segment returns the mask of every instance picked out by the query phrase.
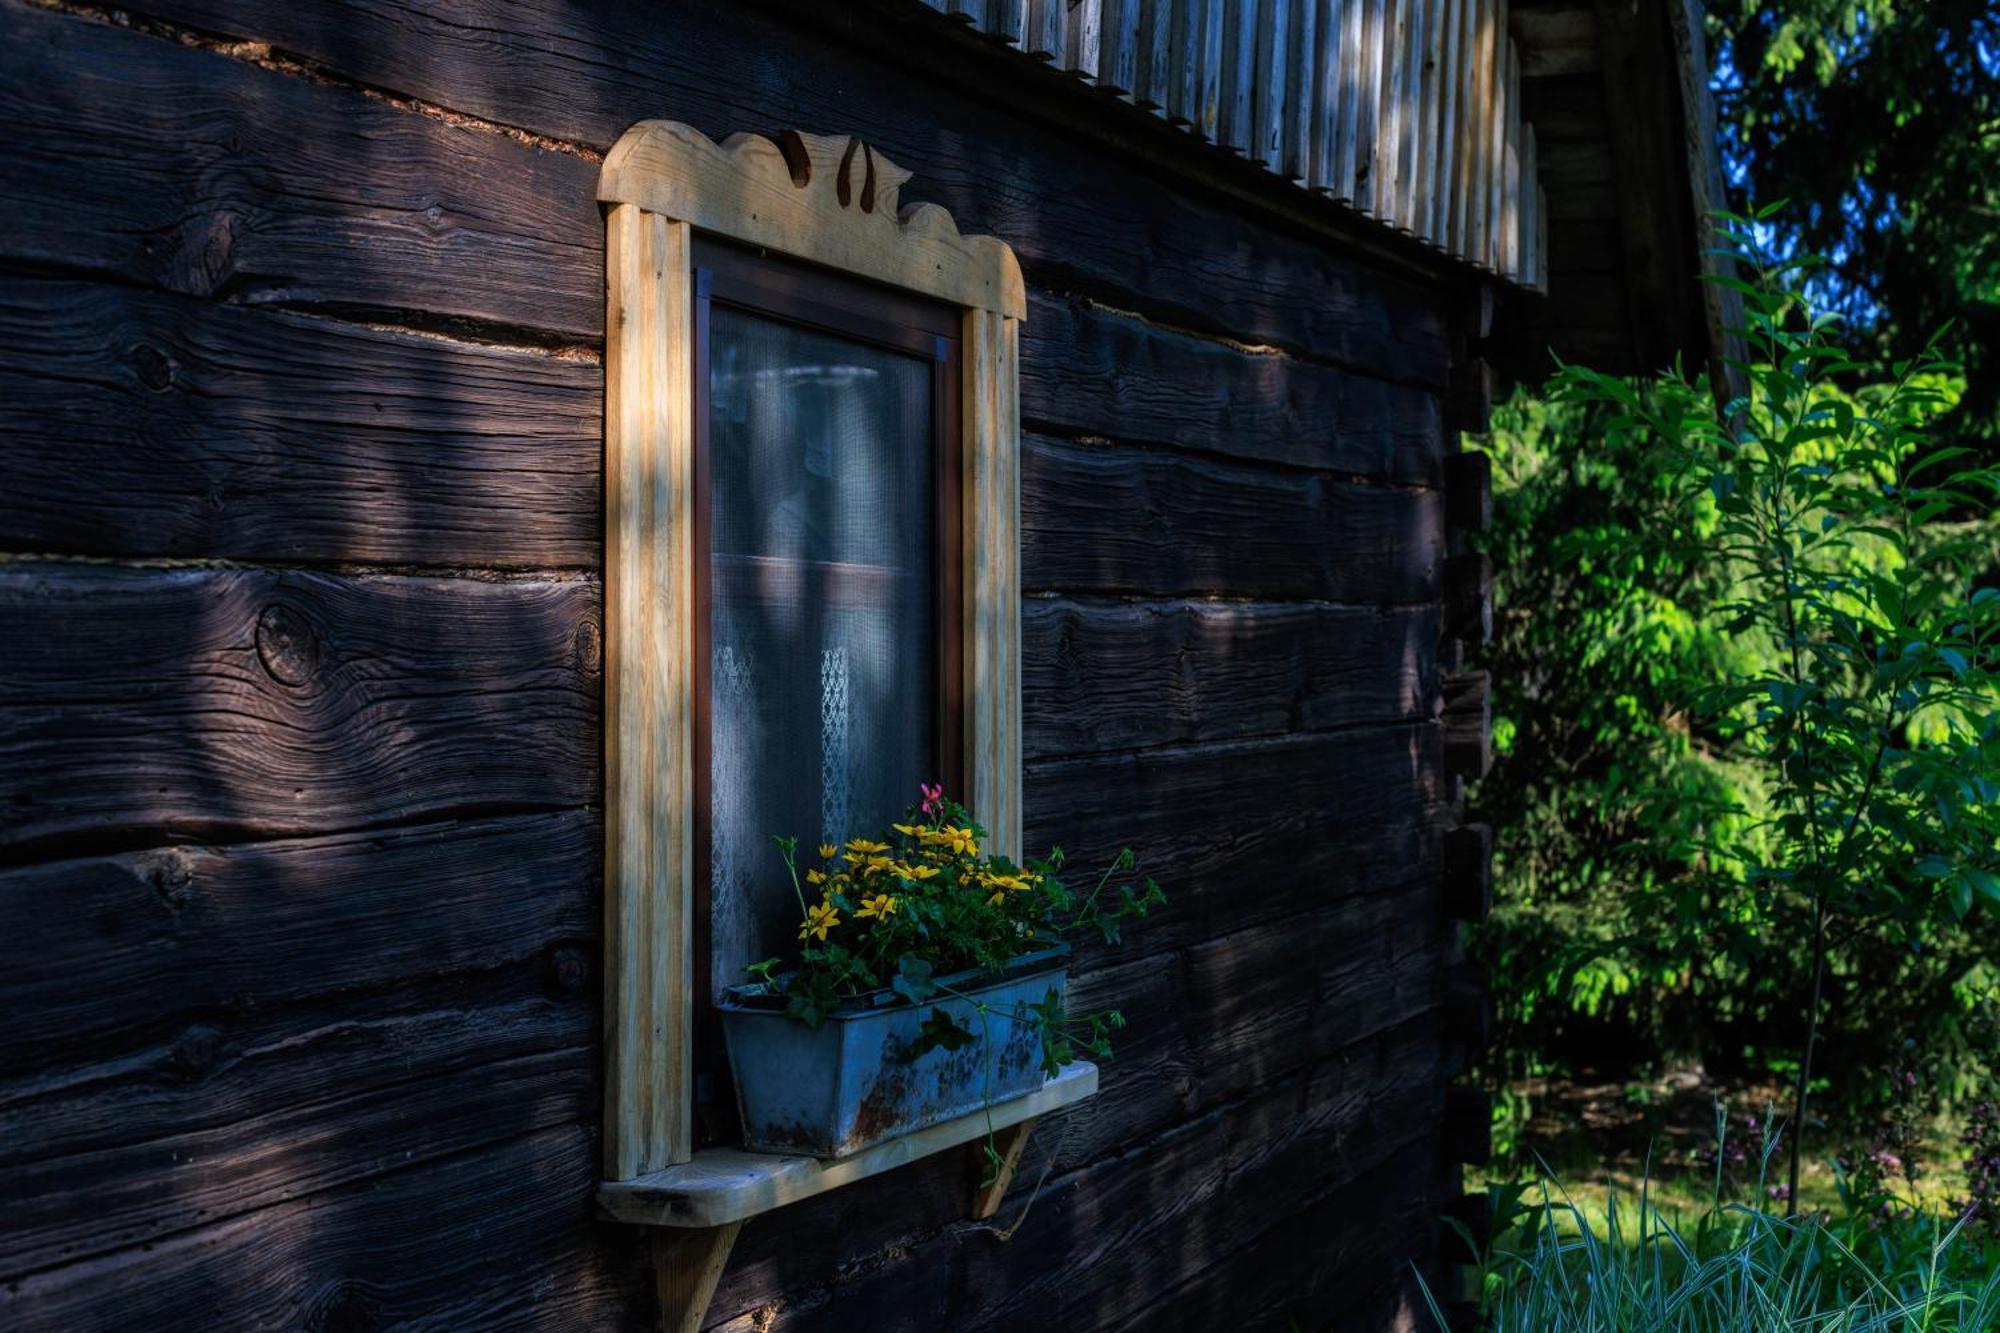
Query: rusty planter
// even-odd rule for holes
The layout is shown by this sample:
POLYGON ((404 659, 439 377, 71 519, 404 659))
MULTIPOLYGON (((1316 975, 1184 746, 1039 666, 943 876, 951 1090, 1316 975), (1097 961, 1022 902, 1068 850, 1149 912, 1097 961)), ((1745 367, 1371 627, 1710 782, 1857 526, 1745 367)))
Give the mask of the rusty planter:
POLYGON ((1050 994, 1066 993, 1066 945, 1018 958, 1000 975, 969 971, 940 979, 953 992, 915 1005, 885 990, 834 1011, 815 1029, 785 1015, 779 1001, 753 987, 733 990, 720 1009, 747 1149, 837 1158, 1031 1092, 1044 1082, 1039 1035, 1027 1012, 1050 994), (932 1008, 941 1008, 973 1033, 973 1041, 954 1052, 936 1048, 907 1059, 932 1008))

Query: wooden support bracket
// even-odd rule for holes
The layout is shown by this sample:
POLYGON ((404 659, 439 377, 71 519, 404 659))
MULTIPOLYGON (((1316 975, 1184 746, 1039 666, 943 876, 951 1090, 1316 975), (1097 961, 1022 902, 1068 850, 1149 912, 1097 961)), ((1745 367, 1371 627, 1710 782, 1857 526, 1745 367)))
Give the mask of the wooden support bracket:
POLYGON ((993 1146, 1000 1159, 997 1171, 990 1183, 985 1183, 991 1163, 986 1153, 984 1140, 974 1144, 969 1158, 973 1193, 969 1216, 975 1220, 985 1220, 995 1216, 1015 1175, 1036 1120, 1029 1119, 997 1132, 993 1146))
POLYGON ((652 1230, 652 1249, 661 1333, 699 1333, 720 1278, 743 1223, 736 1220, 716 1227, 695 1229, 659 1228, 652 1230))

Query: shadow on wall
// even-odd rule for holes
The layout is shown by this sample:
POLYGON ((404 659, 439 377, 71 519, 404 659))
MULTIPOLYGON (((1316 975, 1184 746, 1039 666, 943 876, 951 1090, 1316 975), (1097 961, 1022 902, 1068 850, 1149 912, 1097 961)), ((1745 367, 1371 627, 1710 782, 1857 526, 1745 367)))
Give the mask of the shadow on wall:
POLYGON ((0 447, 11 489, 0 530, 0 915, 12 979, 0 1023, 0 1187, 11 1207, 0 1249, 0 1322, 84 1327, 212 1320, 354 1327, 451 1308, 475 1326, 524 1301, 558 1325, 640 1288, 631 1237, 586 1224, 596 1161, 596 1005, 601 826, 600 368, 587 348, 603 299, 593 163, 421 115, 228 52, 54 11, 7 8, 4 61, 36 61, 35 77, 0 79, 20 204, 0 236, 0 261, 18 267, 0 292, 0 447), (545 1279, 495 1294, 490 1277, 512 1245, 545 1279))

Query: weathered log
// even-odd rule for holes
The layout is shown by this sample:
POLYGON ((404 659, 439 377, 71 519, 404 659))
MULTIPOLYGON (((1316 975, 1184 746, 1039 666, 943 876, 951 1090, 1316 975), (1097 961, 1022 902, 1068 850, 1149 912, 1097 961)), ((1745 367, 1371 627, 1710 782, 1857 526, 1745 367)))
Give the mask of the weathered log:
POLYGON ((1491 909, 1491 862, 1493 841, 1492 830, 1488 825, 1475 823, 1452 828, 1444 834, 1442 896, 1446 916, 1462 921, 1477 922, 1485 920, 1491 909))
POLYGON ((1272 471, 1161 452, 1093 447, 1028 435, 1022 444, 1023 583, 1030 592, 1092 592, 1176 596, 1216 593, 1381 606, 1429 601, 1434 597, 1443 553, 1442 497, 1436 492, 1365 485, 1287 471, 1272 471))
MULTIPOLYGON (((1385 1092, 1373 1097, 1348 1069, 1327 1067, 1272 1081, 1249 1098, 1130 1146, 1126 1154, 1051 1181, 1009 1245, 974 1244, 956 1227, 822 1293, 825 1303, 803 1301, 798 1328, 816 1330, 897 1325, 962 1328, 977 1333, 1028 1326, 1096 1327, 1132 1310, 1131 1291, 1169 1296, 1183 1276, 1289 1232, 1287 1220, 1352 1186, 1391 1171, 1407 1184, 1412 1162, 1428 1162, 1422 1140, 1407 1133, 1422 1098, 1435 1098, 1436 1066, 1417 1056, 1377 1073, 1385 1092), (952 1281, 936 1282, 929 1274, 949 1267, 952 1281)), ((1365 1212, 1350 1212, 1346 1225, 1312 1230, 1312 1244, 1282 1240, 1291 1256, 1366 1246, 1365 1212)), ((1383 1224, 1405 1245, 1433 1224, 1434 1211, 1406 1231, 1400 1216, 1383 1224)), ((727 1276, 713 1308, 718 1313, 747 1307, 727 1276)), ((1341 1254, 1329 1271, 1349 1272, 1354 1255, 1341 1254)))
POLYGON ((1163 876, 1171 890, 1167 905, 1137 927, 1150 949, 1177 948, 1335 896, 1391 892, 1406 884, 1413 865, 1434 885, 1445 796, 1434 725, 1355 729, 1319 737, 1156 750, 1091 759, 1041 761, 1028 765, 1026 846, 1031 855, 1059 843, 1068 854, 1068 879, 1081 884, 1126 846, 1134 847, 1142 873, 1163 876))
POLYGON ((943 203, 965 232, 990 231, 1016 244, 1029 276, 1108 294, 1177 325, 1298 349, 1389 377, 1442 388, 1446 377, 1444 324, 1428 291, 1319 244, 1243 225, 1241 214, 1037 120, 996 118, 991 102, 956 97, 929 81, 880 77, 892 45, 857 51, 750 9, 677 11, 670 22, 642 6, 406 2, 388 11, 323 0, 275 9, 256 0, 151 0, 136 11, 296 53, 352 80, 542 136, 546 147, 171 41, 63 14, 7 9, 0 58, 24 63, 0 109, 13 129, 0 161, 19 203, 10 237, 32 236, 37 258, 97 264, 189 291, 244 287, 290 299, 416 309, 592 339, 602 330, 601 232, 594 203, 595 161, 632 122, 666 110, 719 136, 743 127, 743 88, 768 86, 772 69, 811 70, 774 87, 761 112, 770 126, 849 130, 918 175, 911 196, 943 203), (119 169, 70 170, 79 157, 119 169))
POLYGON ((1461 451, 1445 455, 1442 463, 1446 496, 1446 516, 1449 527, 1466 531, 1478 531, 1490 526, 1492 517, 1491 457, 1483 451, 1461 451))
MULTIPOLYGON (((130 1052, 168 1044, 205 1023, 225 1037, 235 1022, 297 1004, 371 992, 418 978, 540 967, 544 951, 564 941, 595 938, 601 831, 596 815, 574 811, 266 841, 235 847, 170 846, 0 871, 0 934, 36 964, 10 981, 11 1002, 0 1014, 0 1053, 9 1072, 37 1073, 81 1060, 112 1062, 130 1052)), ((41 1124, 47 1152, 63 1146, 63 1123, 41 1124)))
POLYGON ((91 1260, 295 1199, 373 1182, 391 1162, 399 1169, 489 1148, 525 1133, 589 1123, 597 1106, 596 1015, 587 993, 554 1002, 539 993, 541 960, 532 956, 505 976, 459 977, 455 986, 406 986, 322 1008, 206 1016, 158 1045, 0 1085, 10 1104, 0 1118, 18 1159, 0 1165, 10 1222, 0 1237, 0 1272, 16 1274, 91 1260))
MULTIPOLYGON (((0 300, 0 344, 11 352, 0 378, 0 456, 16 486, 0 535, 22 547, 45 551, 542 568, 595 565, 601 558, 601 371, 595 363, 373 329, 344 322, 224 306, 179 295, 69 281, 19 281, 0 300), (79 470, 105 482, 84 492, 72 483, 79 470)), ((1276 356, 1258 357, 1106 313, 1035 323, 1024 372, 1029 399, 1044 384, 1048 418, 1074 430, 1129 428, 1212 450, 1420 478, 1435 468, 1435 399, 1422 393, 1276 356), (1338 426, 1309 450, 1296 397, 1321 380, 1337 399, 1315 410, 1338 426), (1112 353, 1149 347, 1168 349, 1110 373, 1079 378, 1063 366, 1112 353)), ((1264 484, 1312 489, 1333 484, 1269 473, 1264 484)), ((1067 303, 1038 299, 1037 310, 1068 311, 1067 303)))
MULTIPOLYGON (((574 154, 543 150, 506 135, 462 129, 383 100, 80 16, 10 4, 0 9, 0 114, 11 130, 0 142, 0 177, 7 179, 10 205, 0 226, 0 253, 11 259, 104 273, 174 291, 434 315, 595 338, 603 318, 602 229, 595 200, 596 164, 574 154)), ((352 32, 382 30, 376 19, 356 19, 352 32)))
POLYGON ((1127 441, 1166 444, 1239 457, 1411 483, 1432 483, 1438 479, 1444 440, 1440 396, 1432 393, 1273 351, 1250 353, 1229 344, 1159 327, 1081 300, 1033 294, 1022 332, 1022 414, 1032 428, 1053 426, 1127 441))
POLYGON ((1485 1165, 1490 1162, 1492 1149, 1492 1097, 1485 1089, 1467 1085, 1453 1085, 1446 1090, 1442 1135, 1446 1154, 1450 1160, 1473 1165, 1485 1165))
POLYGON ((1030 758, 1181 743, 1271 736, 1419 717, 1436 697, 1435 614, 1427 608, 1378 610, 1269 603, 1147 602, 1057 598, 1029 600, 1022 611, 1025 748, 1030 758))
POLYGON ((1476 965, 1468 962, 1455 964, 1447 970, 1445 986, 1444 1031, 1446 1040, 1460 1049, 1466 1062, 1470 1062, 1486 1049, 1490 1041, 1492 1021, 1492 1000, 1483 974, 1476 965))
MULTIPOLYGON (((1092 970, 1071 981, 1077 1009, 1118 1007, 1128 1024, 1115 1039, 1117 1078, 1107 1080, 1097 1097, 1068 1116, 1061 1160, 1079 1163, 1115 1153, 1132 1137, 1150 1134, 1251 1092, 1276 1075, 1317 1062, 1353 1060, 1364 1041, 1409 1023, 1433 1002, 1437 972, 1433 931, 1413 919, 1398 896, 1342 901, 1337 908, 1233 932, 1172 959, 1154 957, 1092 970), (1315 962, 1302 968, 1296 960, 1310 950, 1315 962)), ((1128 934, 1132 950, 1146 945, 1142 924, 1128 934)))
POLYGON ((1492 759, 1489 674, 1483 669, 1445 674, 1442 680, 1445 770, 1453 776, 1473 780, 1483 777, 1491 767, 1492 759))
POLYGON ((9 503, 0 510, 0 542, 38 552, 508 568, 594 567, 602 561, 601 372, 597 364, 110 285, 15 278, 0 295, 0 469, 8 477, 9 503))
POLYGON ((1441 631, 1447 637, 1467 644, 1482 644, 1491 640, 1493 631, 1493 607, 1492 596, 1493 570, 1490 558, 1483 553, 1451 557, 1446 563, 1443 582, 1443 611, 1441 631))
POLYGON ((598 799, 600 592, 589 580, 496 581, 390 576, 350 577, 274 570, 136 569, 74 564, 24 564, 0 570, 0 634, 7 642, 8 707, 0 713, 0 847, 15 859, 53 846, 286 836, 484 811, 580 806, 598 799))
POLYGON ((1411 1260, 1433 1246, 1441 1196, 1420 1186, 1430 1146, 1411 1141, 1393 1158, 1261 1235, 1254 1245, 1223 1262, 1206 1266, 1178 1287, 1151 1294, 1136 1326, 1195 1330, 1292 1329, 1386 1330, 1409 1326, 1410 1312, 1426 1309, 1411 1260))
POLYGON ((366 1328, 418 1323, 448 1328, 641 1326, 650 1305, 643 1239, 638 1230, 591 1222, 585 1202, 598 1169, 596 1137, 580 1124, 521 1135, 484 1149, 381 1174, 367 1184, 319 1192, 218 1221, 98 1260, 70 1264, 0 1283, 0 1325, 12 1328, 100 1329, 245 1327, 366 1328))
POLYGON ((1444 401, 1444 421, 1448 434, 1484 434, 1490 427, 1492 405, 1495 395, 1496 377, 1492 366, 1484 356, 1468 355, 1454 362, 1444 401))

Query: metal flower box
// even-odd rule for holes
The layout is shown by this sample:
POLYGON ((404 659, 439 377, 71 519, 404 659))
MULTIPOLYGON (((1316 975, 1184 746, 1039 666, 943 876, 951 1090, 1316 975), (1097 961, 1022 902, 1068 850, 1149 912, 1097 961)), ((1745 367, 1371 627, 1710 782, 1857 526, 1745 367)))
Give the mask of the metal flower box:
POLYGON ((1066 945, 1017 958, 1002 974, 965 971, 939 979, 948 990, 917 1006, 886 989, 842 1006, 815 1029, 785 1015, 781 999, 757 987, 736 987, 719 1006, 747 1149, 841 1159, 876 1144, 1025 1095, 1044 1083, 1039 1034, 1027 1011, 1050 996, 1066 994, 1066 945), (954 1051, 936 1047, 909 1059, 932 1008, 941 1008, 973 1034, 973 1040, 954 1051))

